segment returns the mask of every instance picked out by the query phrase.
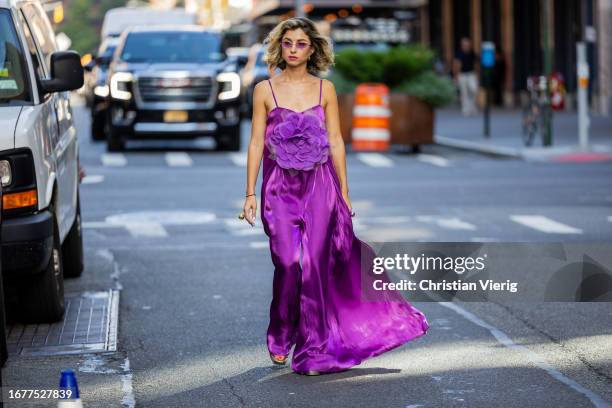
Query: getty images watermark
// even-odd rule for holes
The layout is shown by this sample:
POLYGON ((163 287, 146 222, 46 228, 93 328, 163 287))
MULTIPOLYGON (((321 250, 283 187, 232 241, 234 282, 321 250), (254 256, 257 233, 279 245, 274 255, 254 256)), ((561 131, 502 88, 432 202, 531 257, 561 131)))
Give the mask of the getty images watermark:
MULTIPOLYGON (((485 262, 488 254, 474 258, 470 257, 457 257, 427 256, 423 254, 415 257, 405 253, 395 255, 395 257, 374 257, 373 274, 382 274, 386 270, 397 270, 413 275, 418 271, 452 271, 458 275, 462 275, 467 272, 482 271, 486 269, 485 262)), ((407 279, 402 279, 398 282, 387 282, 379 279, 374 282, 374 290, 422 290, 447 291, 451 290, 458 291, 469 291, 488 290, 517 292, 518 283, 507 280, 503 282, 498 282, 491 279, 478 279, 477 282, 463 281, 461 279, 448 281, 444 279, 440 281, 434 281, 430 279, 422 279, 417 282, 407 279)))
POLYGON ((594 242, 571 243, 529 242, 485 242, 429 242, 407 243, 400 242, 364 243, 361 247, 361 287, 364 300, 381 301, 399 299, 396 294, 401 293, 411 300, 426 301, 488 301, 492 300, 528 302, 557 301, 612 301, 612 243, 594 242))

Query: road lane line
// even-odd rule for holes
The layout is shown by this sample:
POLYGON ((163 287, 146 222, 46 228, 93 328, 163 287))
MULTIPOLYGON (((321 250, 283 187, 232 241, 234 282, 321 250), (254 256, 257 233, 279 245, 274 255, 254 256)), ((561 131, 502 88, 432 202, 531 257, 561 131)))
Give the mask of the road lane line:
POLYGON ((539 355, 525 346, 514 343, 510 337, 499 329, 492 325, 484 321, 472 313, 452 302, 437 302, 438 304, 451 310, 473 323, 487 330, 503 345, 508 348, 522 352, 533 364, 547 372, 550 376, 588 398, 596 408, 610 408, 611 406, 603 398, 564 375, 543 358, 539 355))
POLYGON ((545 216, 537 215, 510 215, 510 219, 515 222, 536 230, 547 233, 566 234, 580 234, 584 232, 582 230, 553 220, 545 216))
POLYGON ((374 167, 394 167, 394 162, 390 158, 382 154, 378 153, 357 153, 357 159, 369 166, 374 167))
POLYGON ((127 160, 125 156, 121 153, 104 153, 101 158, 101 160, 104 166, 115 167, 121 167, 126 166, 127 160))
POLYGON ((168 166, 173 167, 188 167, 193 165, 193 161, 188 153, 182 152, 169 152, 165 154, 165 159, 168 166))

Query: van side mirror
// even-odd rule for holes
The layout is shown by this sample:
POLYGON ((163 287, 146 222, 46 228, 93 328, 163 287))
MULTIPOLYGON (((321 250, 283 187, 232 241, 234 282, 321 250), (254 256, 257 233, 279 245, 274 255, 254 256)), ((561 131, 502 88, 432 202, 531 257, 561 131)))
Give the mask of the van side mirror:
POLYGON ((80 55, 74 51, 69 50, 67 51, 57 51, 51 54, 50 62, 51 68, 51 79, 45 79, 41 80, 42 88, 45 93, 59 92, 77 89, 83 85, 84 81, 84 75, 83 68, 81 64, 80 55))

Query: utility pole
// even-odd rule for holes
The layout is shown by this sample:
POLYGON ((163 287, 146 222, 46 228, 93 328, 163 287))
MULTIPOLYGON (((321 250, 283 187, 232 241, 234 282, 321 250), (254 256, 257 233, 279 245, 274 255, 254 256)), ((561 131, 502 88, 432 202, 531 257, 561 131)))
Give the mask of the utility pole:
POLYGON ((485 28, 485 35, 486 41, 482 42, 481 47, 481 74, 485 90, 484 126, 484 138, 490 138, 490 117, 491 91, 493 75, 493 69, 495 62, 495 45, 493 42, 493 35, 491 1, 485 1, 484 4, 485 28))
POLYGON ((579 143, 581 150, 586 151, 589 147, 589 128, 590 122, 588 112, 588 96, 589 74, 589 65, 587 61, 586 47, 584 42, 577 42, 577 64, 578 86, 578 119, 579 143))
POLYGON ((542 13, 542 43, 544 54, 544 76, 546 80, 543 115, 543 143, 546 147, 552 145, 552 113, 550 97, 550 78, 552 71, 552 50, 550 44, 550 34, 551 24, 550 20, 551 16, 551 0, 541 0, 540 4, 542 13))

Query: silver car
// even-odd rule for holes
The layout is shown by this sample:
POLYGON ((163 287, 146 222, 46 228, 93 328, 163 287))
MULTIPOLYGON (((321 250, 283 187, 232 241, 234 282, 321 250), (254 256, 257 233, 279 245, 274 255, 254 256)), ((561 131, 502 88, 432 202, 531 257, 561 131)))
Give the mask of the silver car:
POLYGON ((0 176, 3 190, 1 243, 2 255, 2 272, 6 283, 14 283, 18 291, 19 314, 23 321, 48 322, 60 320, 64 312, 63 276, 79 276, 83 269, 83 257, 79 199, 78 143, 68 91, 80 88, 83 83, 83 71, 79 54, 73 51, 57 51, 54 32, 45 12, 39 3, 34 1, 0 0, 0 126, 3 131, 0 135, 0 176))

